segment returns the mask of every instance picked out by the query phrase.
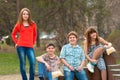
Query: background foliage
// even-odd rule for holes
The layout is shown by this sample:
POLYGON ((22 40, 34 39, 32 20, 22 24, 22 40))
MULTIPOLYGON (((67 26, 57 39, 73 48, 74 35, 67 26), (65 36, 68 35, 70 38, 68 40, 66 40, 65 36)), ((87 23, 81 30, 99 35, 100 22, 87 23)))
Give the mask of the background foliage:
MULTIPOLYGON (((83 38, 86 28, 91 26, 97 28, 98 31, 100 35, 101 36, 105 38, 110 34, 112 30, 120 29, 120 20, 119 22, 120 16, 119 17, 120 11, 120 1, 118 0, 77 0, 0 0, 0 37, 4 35, 8 35, 10 36, 12 30, 17 20, 18 15, 20 10, 24 7, 26 7, 30 9, 32 14, 33 20, 37 23, 38 31, 37 46, 40 47, 40 41, 39 36, 40 32, 45 31, 48 33, 52 32, 56 32, 57 37, 55 38, 57 45, 61 48, 62 45, 66 43, 67 43, 66 38, 67 33, 72 30, 77 31, 80 36, 80 38, 83 38)), ((9 40, 11 40, 8 42, 13 43, 10 38, 9 40)))

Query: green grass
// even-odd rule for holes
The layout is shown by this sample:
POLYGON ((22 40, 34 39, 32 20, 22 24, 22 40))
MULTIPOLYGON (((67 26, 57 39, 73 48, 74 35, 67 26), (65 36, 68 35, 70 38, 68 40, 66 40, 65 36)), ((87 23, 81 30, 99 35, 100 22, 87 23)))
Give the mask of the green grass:
MULTIPOLYGON (((16 74, 20 73, 19 66, 19 61, 18 56, 16 50, 13 46, 9 46, 5 43, 3 44, 2 45, 0 41, 0 75, 15 74, 16 74)), ((39 48, 35 48, 35 54, 36 56, 40 56, 41 54, 45 53, 45 49, 44 48, 47 41, 45 41, 41 43, 41 49, 39 48)), ((26 69, 27 73, 29 70, 29 63, 26 57, 26 69)), ((36 68, 35 68, 37 72, 38 67, 37 69, 37 60, 36 62, 36 68)))
MULTIPOLYGON (((20 73, 19 68, 19 61, 18 56, 14 47, 13 46, 9 46, 5 44, 3 45, 0 44, 0 75, 15 74, 16 74, 20 73)), ((35 48, 35 54, 36 56, 40 56, 41 54, 45 53, 45 52, 44 48, 46 43, 48 42, 46 41, 47 42, 42 42, 41 45, 41 49, 39 48, 35 48)), ((27 59, 26 61, 26 67, 27 73, 29 70, 29 64, 27 59)), ((117 64, 120 64, 120 59, 118 59, 117 62, 117 64)), ((35 68, 37 72, 37 60, 36 62, 36 68, 35 68)), ((59 51, 57 51, 56 54, 59 55, 59 51)))
MULTIPOLYGON (((13 74, 15 74, 20 73, 19 68, 19 61, 18 56, 16 52, 12 53, 14 52, 10 53, 11 52, 7 53, 6 52, 4 53, 0 53, 0 75, 13 74)), ((29 70, 29 63, 26 57, 26 67, 27 73, 29 70)), ((36 56, 38 56, 42 54, 42 52, 40 53, 41 52, 36 52, 36 56)), ((37 60, 36 62, 36 72, 37 70, 37 60)))
POLYGON ((19 63, 17 55, 12 53, 10 54, 11 53, 8 54, 4 53, 0 53, 0 74, 4 75, 5 74, 12 74, 19 73, 19 63))

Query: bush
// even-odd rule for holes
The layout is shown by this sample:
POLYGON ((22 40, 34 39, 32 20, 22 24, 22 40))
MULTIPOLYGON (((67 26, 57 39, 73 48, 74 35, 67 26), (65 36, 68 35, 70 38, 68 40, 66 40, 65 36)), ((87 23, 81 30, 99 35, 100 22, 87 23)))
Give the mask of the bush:
POLYGON ((120 48, 119 50, 120 46, 120 30, 116 30, 112 31, 110 35, 108 37, 108 41, 110 41, 116 49, 118 53, 119 51, 120 53, 120 48))
POLYGON ((8 37, 6 40, 6 44, 9 45, 14 45, 14 44, 11 37, 8 37))

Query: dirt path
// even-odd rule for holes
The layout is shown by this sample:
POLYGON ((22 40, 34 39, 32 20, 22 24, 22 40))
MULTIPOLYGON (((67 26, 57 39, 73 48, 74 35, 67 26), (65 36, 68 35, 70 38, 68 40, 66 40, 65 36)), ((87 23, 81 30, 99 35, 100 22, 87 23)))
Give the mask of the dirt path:
MULTIPOLYGON (((21 75, 19 74, 13 74, 11 75, 0 75, 0 80, 22 80, 21 77, 21 75)), ((36 77, 38 76, 35 76, 35 80, 40 80, 36 77)))

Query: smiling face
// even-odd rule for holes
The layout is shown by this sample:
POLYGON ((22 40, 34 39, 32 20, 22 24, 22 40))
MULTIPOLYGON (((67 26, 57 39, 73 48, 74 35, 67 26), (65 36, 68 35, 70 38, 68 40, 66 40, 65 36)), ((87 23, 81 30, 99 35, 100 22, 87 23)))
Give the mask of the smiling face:
POLYGON ((29 15, 28 11, 24 10, 26 11, 23 11, 22 15, 23 21, 27 21, 29 19, 29 15))
POLYGON ((74 35, 70 35, 69 38, 69 43, 72 45, 76 45, 77 41, 77 37, 74 35))
POLYGON ((97 46, 99 42, 99 38, 97 30, 91 27, 90 27, 86 30, 85 35, 87 42, 87 47, 89 47, 92 43, 93 41, 97 46))
POLYGON ((94 32, 90 34, 91 39, 96 39, 97 37, 97 36, 96 32, 94 32))
POLYGON ((55 47, 53 46, 48 46, 46 49, 47 53, 50 54, 54 54, 55 52, 55 47))

